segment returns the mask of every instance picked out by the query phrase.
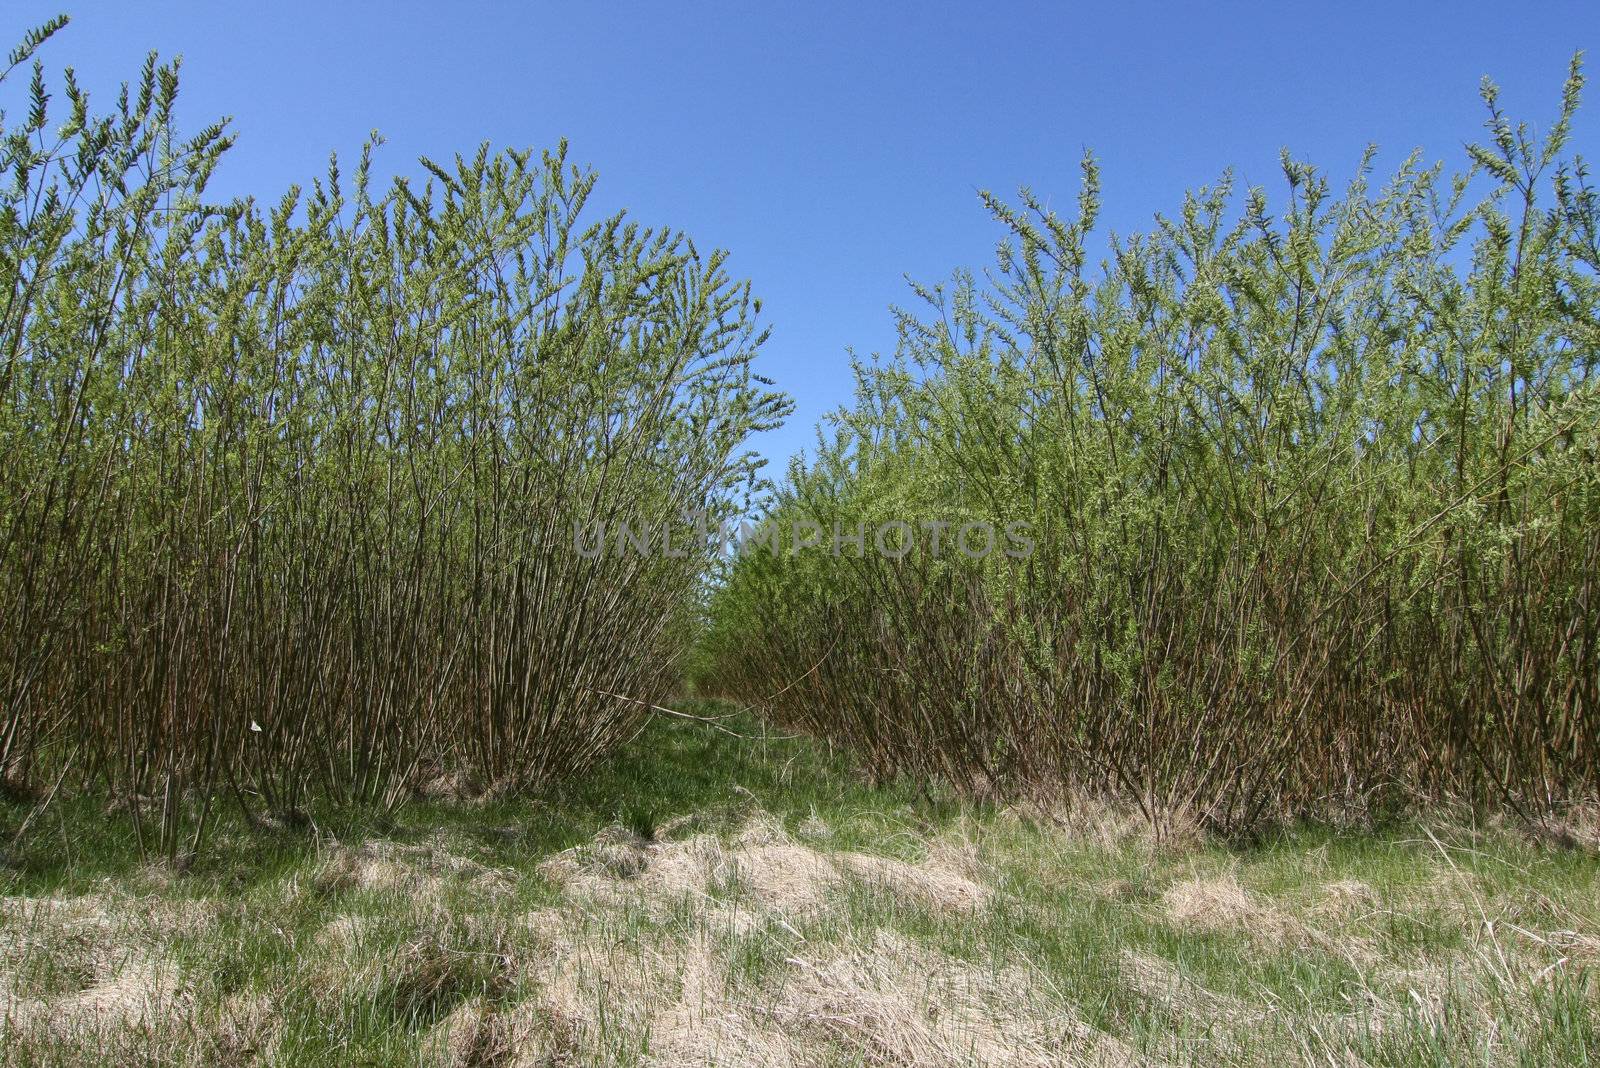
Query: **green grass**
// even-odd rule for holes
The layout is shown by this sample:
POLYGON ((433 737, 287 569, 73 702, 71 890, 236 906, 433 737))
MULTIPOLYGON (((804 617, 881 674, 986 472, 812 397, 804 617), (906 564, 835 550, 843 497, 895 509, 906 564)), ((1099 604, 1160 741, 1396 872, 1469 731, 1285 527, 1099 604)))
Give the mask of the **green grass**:
MULTIPOLYGON (((993 1019, 1000 1039, 1049 1049, 1051 1025, 1073 1030, 1073 1056, 1163 1064, 1582 1064, 1600 1052, 1600 862, 1592 852, 1552 849, 1507 830, 1451 822, 1363 831, 1292 830, 1241 846, 1202 839, 1157 844, 1120 816, 1084 808, 1065 820, 971 803, 909 785, 870 786, 845 762, 809 740, 771 735, 741 717, 732 736, 701 724, 657 720, 609 764, 549 796, 479 804, 416 801, 398 811, 312 812, 315 833, 255 832, 224 812, 213 849, 180 876, 140 862, 128 820, 88 798, 60 803, 36 818, 1 870, 0 971, 7 992, 32 1004, 77 1005, 134 959, 158 960, 175 975, 176 1007, 86 1034, 17 1029, 6 1064, 91 1064, 113 1053, 127 1063, 457 1065, 719 1063, 686 1051, 673 1019, 708 999, 752 1033, 794 1044, 812 1064, 1005 1063, 961 1036, 993 1019), (836 869, 807 907, 780 905, 785 878, 756 878, 762 851, 836 869), (973 881, 987 896, 975 910, 923 893, 920 872, 973 881), (895 860, 882 876, 849 874, 851 853, 895 860), (913 962, 894 971, 871 947, 894 937, 913 962), (628 861, 612 869, 596 861, 608 847, 628 861), (672 857, 690 874, 664 881, 672 857), (63 902, 47 912, 21 898, 63 902)), ((26 810, 5 809, 9 842, 26 810)))

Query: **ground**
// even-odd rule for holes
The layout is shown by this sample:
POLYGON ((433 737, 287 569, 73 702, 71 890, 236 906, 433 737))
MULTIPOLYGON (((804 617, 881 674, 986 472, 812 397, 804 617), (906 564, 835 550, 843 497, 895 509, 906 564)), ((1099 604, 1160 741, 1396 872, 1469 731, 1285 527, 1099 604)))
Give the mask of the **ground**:
MULTIPOLYGON (((181 876, 137 860, 123 816, 88 798, 55 806, 34 821, 0 867, 0 1065, 190 1064, 535 1066, 540 1065, 1558 1065, 1600 1061, 1600 859, 1591 845, 1459 816, 1376 828, 1289 831, 1246 845, 1174 829, 1157 842, 1138 819, 1100 806, 1036 808, 972 804, 907 786, 868 787, 844 760, 803 739, 772 737, 746 718, 712 726, 663 718, 602 771, 543 801, 415 801, 392 818, 348 813, 299 830, 249 830, 224 822, 211 848, 181 876)), ((27 810, 5 809, 10 843, 27 810)))

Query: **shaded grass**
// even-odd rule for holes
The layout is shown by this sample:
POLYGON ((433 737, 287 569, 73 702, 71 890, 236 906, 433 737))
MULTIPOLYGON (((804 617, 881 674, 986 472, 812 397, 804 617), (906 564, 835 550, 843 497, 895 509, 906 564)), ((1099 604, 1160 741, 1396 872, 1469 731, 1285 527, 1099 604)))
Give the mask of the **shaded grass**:
MULTIPOLYGON (((237 894, 290 876, 316 852, 316 836, 352 842, 376 837, 411 843, 438 833, 471 845, 471 855, 483 863, 516 866, 586 841, 607 824, 620 824, 646 837, 671 818, 692 815, 692 829, 727 830, 756 802, 790 825, 816 814, 836 828, 829 841, 841 849, 865 845, 888 820, 927 830, 966 810, 957 801, 909 785, 872 788, 859 781, 848 764, 806 739, 770 734, 759 722, 746 717, 733 724, 745 737, 654 719, 633 742, 591 773, 534 796, 467 804, 427 799, 410 800, 393 814, 374 806, 312 805, 306 831, 277 831, 248 826, 236 806, 218 805, 215 839, 175 886, 175 892, 237 894)), ((36 818, 23 839, 0 854, 0 888, 11 894, 79 893, 106 878, 165 881, 166 876, 141 861, 131 817, 100 796, 61 799, 36 818)), ((9 845, 31 810, 27 805, 0 799, 0 845, 9 845)))

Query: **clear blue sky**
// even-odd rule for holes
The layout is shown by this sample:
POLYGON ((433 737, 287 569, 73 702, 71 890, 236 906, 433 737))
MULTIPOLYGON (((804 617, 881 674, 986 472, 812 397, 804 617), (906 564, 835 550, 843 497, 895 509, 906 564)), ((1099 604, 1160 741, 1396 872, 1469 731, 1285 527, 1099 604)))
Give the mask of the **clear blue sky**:
MULTIPOLYGON (((545 147, 568 136, 574 159, 600 171, 599 202, 732 250, 734 271, 753 279, 775 332, 761 366, 798 400, 792 423, 757 443, 776 462, 809 445, 818 416, 850 398, 847 348, 867 353, 893 347, 888 304, 906 301, 905 276, 929 282, 988 261, 999 233, 976 199, 978 188, 1010 193, 1021 183, 1069 207, 1085 146, 1101 157, 1106 187, 1105 226, 1127 233, 1232 164, 1241 180, 1277 189, 1279 147, 1287 146, 1343 178, 1369 140, 1381 144, 1386 166, 1415 146, 1454 163, 1481 129, 1478 78, 1495 77, 1513 114, 1543 124, 1554 114, 1568 57, 1600 43, 1600 3, 1119 3, 1085 4, 810 2, 805 4, 367 2, 279 0, 261 4, 89 2, 26 3, 4 6, 8 35, 61 10, 75 21, 43 54, 50 71, 72 63, 86 87, 107 94, 152 49, 185 56, 181 118, 189 129, 230 114, 240 137, 213 189, 275 198, 290 183, 321 174, 330 149, 352 158, 371 128, 387 136, 378 171, 414 173, 417 154, 447 157, 480 144, 545 147)), ((1600 157, 1600 54, 1577 146, 1600 157)))

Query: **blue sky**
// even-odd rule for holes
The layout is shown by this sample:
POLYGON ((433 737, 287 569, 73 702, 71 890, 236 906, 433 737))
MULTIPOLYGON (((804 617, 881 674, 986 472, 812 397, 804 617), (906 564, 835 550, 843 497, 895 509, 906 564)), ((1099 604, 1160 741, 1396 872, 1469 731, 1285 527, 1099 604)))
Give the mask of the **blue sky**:
MULTIPOLYGON (((907 301, 906 276, 929 282, 989 261, 999 232, 976 200, 979 188, 1010 194, 1021 184, 1069 208, 1084 147, 1101 158, 1107 192, 1103 226, 1128 233, 1231 165, 1241 180, 1277 191, 1280 146, 1346 177, 1369 140, 1381 145, 1380 170, 1416 147, 1454 164, 1481 130, 1478 78, 1493 75, 1513 114, 1544 125, 1554 113, 1567 60, 1575 49, 1600 46, 1600 3, 1078 4, 822 2, 795 4, 453 2, 7 3, 2 18, 9 36, 59 10, 75 21, 43 54, 50 71, 71 63, 88 89, 109 93, 152 50, 185 56, 181 118, 190 129, 230 114, 240 138, 212 188, 274 199, 288 184, 321 174, 330 149, 352 158, 371 128, 388 137, 376 169, 414 174, 417 154, 446 157, 480 144, 545 147, 568 136, 574 160, 599 170, 598 206, 686 230, 702 245, 731 249, 733 270, 752 279, 775 332, 760 366, 798 401, 791 424, 756 443, 775 462, 810 444, 816 419, 851 396, 847 349, 865 354, 893 347, 888 304, 907 301)), ((1578 149, 1600 157, 1600 80, 1576 132, 1578 149)))

